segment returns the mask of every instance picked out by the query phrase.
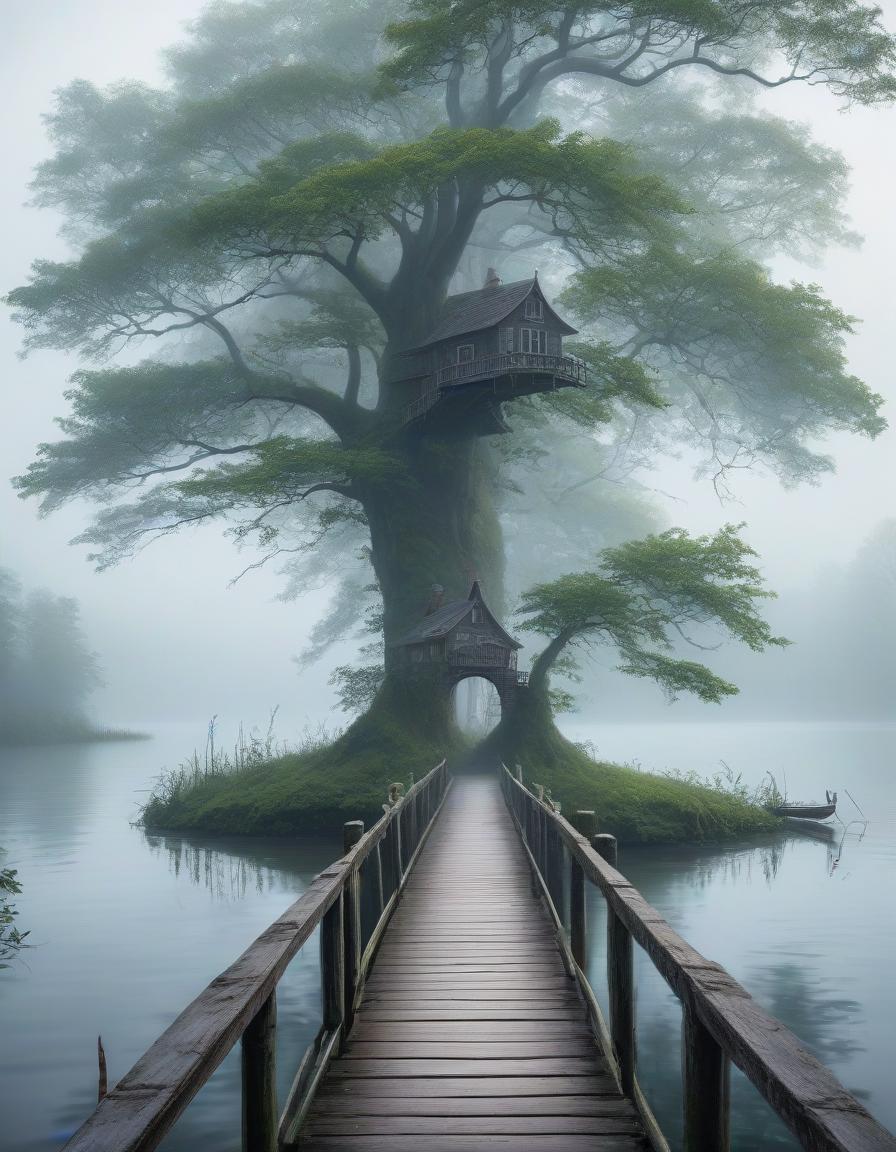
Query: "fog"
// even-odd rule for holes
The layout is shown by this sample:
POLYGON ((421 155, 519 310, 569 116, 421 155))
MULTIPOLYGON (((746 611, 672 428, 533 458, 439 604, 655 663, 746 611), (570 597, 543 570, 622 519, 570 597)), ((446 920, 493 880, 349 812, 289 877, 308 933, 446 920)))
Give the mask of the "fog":
MULTIPOLYGON (((38 441, 54 438, 53 418, 66 411, 62 395, 77 358, 43 351, 19 360, 21 333, 4 315, 0 339, 4 392, 0 442, 0 566, 14 570, 24 583, 79 600, 85 632, 103 667, 105 685, 95 696, 94 711, 110 724, 175 717, 203 723, 213 712, 258 723, 275 704, 291 721, 345 722, 327 685, 328 669, 346 659, 346 650, 332 652, 321 664, 299 674, 292 663, 328 600, 326 588, 312 588, 298 601, 280 602, 283 581, 274 563, 232 583, 256 553, 238 553, 217 524, 161 540, 116 568, 97 575, 86 558, 87 549, 67 544, 87 523, 89 509, 78 504, 40 520, 35 501, 21 502, 5 479, 26 469, 38 441)), ((746 537, 760 554, 768 582, 781 593, 774 624, 786 634, 790 623, 807 639, 832 602, 831 581, 839 580, 880 523, 896 514, 896 432, 891 428, 875 441, 835 435, 824 446, 837 460, 837 471, 817 485, 786 492, 774 477, 746 471, 736 477, 735 500, 722 506, 708 481, 693 480, 691 459, 667 460, 647 479, 670 523, 706 532, 727 520, 747 521, 746 537)), ((5 291, 25 281, 31 259, 66 254, 53 212, 23 207, 34 164, 50 153, 39 117, 51 106, 53 90, 80 76, 101 85, 125 76, 160 83, 158 50, 178 38, 180 27, 204 6, 196 0, 158 0, 151 6, 122 5, 108 0, 38 0, 6 11, 2 65, 10 104, 4 134, 2 285, 5 291)), ((791 87, 764 96, 764 105, 775 114, 808 122, 818 140, 842 151, 853 171, 848 211, 865 244, 857 249, 831 249, 818 269, 779 260, 776 276, 817 281, 840 308, 864 321, 849 343, 851 369, 892 403, 893 258, 896 224, 893 207, 895 109, 854 109, 845 113, 824 90, 791 87)), ((711 719, 763 714, 770 699, 756 662, 733 662, 732 676, 743 670, 741 699, 704 713, 711 719)), ((601 671, 585 704, 599 715, 603 691, 668 718, 657 690, 640 685, 626 695, 601 671)), ((756 659, 805 669, 806 662, 789 651, 756 659)), ((882 4, 889 28, 896 28, 896 0, 882 4)), ((794 711, 805 715, 813 701, 794 697, 794 711)), ((817 700, 819 714, 830 716, 830 694, 817 700)), ((695 706, 679 706, 682 715, 696 715, 695 706)), ((773 714, 787 710, 778 698, 773 714)))

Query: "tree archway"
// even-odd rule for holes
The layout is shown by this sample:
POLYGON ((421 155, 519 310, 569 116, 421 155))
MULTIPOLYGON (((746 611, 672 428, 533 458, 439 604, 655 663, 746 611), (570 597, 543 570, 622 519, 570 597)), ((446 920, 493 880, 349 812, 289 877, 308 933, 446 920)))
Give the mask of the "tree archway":
POLYGON ((454 714, 457 724, 465 734, 482 739, 496 728, 502 717, 502 703, 497 689, 492 682, 480 676, 469 676, 458 681, 453 688, 452 695, 454 714))

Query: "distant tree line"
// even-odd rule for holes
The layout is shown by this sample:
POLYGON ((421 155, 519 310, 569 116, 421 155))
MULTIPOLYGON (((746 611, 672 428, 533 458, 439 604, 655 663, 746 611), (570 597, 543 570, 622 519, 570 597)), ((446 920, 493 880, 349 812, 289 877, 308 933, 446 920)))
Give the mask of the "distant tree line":
POLYGON ((97 658, 88 645, 81 627, 77 602, 73 599, 54 595, 43 589, 25 591, 15 576, 7 570, 0 568, 0 743, 38 742, 87 736, 93 733, 86 709, 88 697, 101 682, 97 658))

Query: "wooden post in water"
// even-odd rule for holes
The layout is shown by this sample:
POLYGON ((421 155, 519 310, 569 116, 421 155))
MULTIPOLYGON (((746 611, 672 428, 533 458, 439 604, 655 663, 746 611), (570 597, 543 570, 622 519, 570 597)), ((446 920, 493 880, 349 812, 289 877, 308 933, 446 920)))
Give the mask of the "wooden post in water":
POLYGON ((683 1146, 684 1152, 728 1152, 730 1145, 730 1061, 696 1015, 693 1008, 683 1003, 682 1058, 684 1089, 684 1127, 683 1146))
POLYGON ((276 1089, 276 994, 272 992, 242 1034, 242 1152, 277 1152, 278 1119, 276 1089))
MULTIPOLYGON (((630 1097, 634 1094, 636 1061, 633 944, 631 935, 613 910, 607 906, 607 967, 610 1013, 610 1032, 619 1067, 621 1086, 624 1093, 630 1097)), ((615 868, 617 864, 618 852, 616 837, 606 834, 598 834, 593 837, 592 843, 595 850, 615 868)))
MULTIPOLYGON (((585 971, 587 963, 587 928, 585 875, 581 865, 571 854, 570 861, 570 947, 575 961, 581 970, 585 971)), ((596 822, 594 810, 578 810, 572 814, 571 822, 576 830, 590 842, 595 830, 596 822)))
MULTIPOLYGON (((355 1001, 359 987, 361 972, 361 951, 360 869, 354 866, 346 882, 343 894, 343 926, 345 979, 344 1007, 345 1035, 349 1032, 353 1021, 355 1001)), ((357 820, 344 823, 344 849, 346 853, 360 840, 364 833, 364 821, 357 820)))
POLYGON ((322 996, 322 1023, 327 1032, 333 1032, 343 1024, 345 1013, 345 974, 343 894, 340 895, 322 919, 320 940, 322 996))

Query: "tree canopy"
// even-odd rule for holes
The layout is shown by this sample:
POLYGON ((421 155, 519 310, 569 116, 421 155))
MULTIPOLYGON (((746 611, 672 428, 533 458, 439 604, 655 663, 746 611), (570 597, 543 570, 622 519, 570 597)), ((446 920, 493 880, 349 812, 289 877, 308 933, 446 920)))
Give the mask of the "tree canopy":
POLYGON ((785 646, 789 641, 774 635, 757 610, 757 603, 772 596, 751 558, 757 554, 739 538, 737 526, 728 525, 713 535, 693 537, 678 528, 601 551, 592 570, 567 574, 554 581, 537 585, 522 595, 522 628, 549 637, 550 642, 534 664, 531 679, 540 685, 569 646, 584 648, 604 644, 616 649, 621 659, 619 672, 656 681, 671 698, 688 691, 707 701, 718 702, 738 689, 699 662, 683 659, 675 651, 675 641, 706 650, 712 646, 704 642, 709 628, 760 651, 769 646, 785 646))
POLYGON ((833 465, 818 441, 834 429, 872 437, 882 430, 881 398, 848 371, 844 342, 856 323, 810 283, 778 284, 767 264, 779 252, 803 257, 854 238, 841 206, 847 179, 843 162, 799 126, 751 109, 749 91, 798 83, 825 86, 848 104, 892 100, 896 46, 876 7, 851 0, 683 0, 679 2, 553 5, 492 0, 348 0, 341 5, 268 1, 210 5, 168 57, 169 83, 158 88, 124 81, 103 91, 80 79, 62 90, 46 122, 56 153, 36 171, 34 201, 63 212, 72 259, 35 262, 31 281, 8 296, 32 349, 73 348, 89 363, 74 375, 59 441, 42 445, 18 489, 50 510, 83 496, 100 504, 96 522, 80 538, 100 565, 115 562, 154 538, 211 518, 289 562, 292 589, 335 573, 354 610, 337 608, 317 647, 382 595, 387 638, 417 614, 433 579, 459 585, 474 570, 500 584, 503 566, 502 521, 515 548, 507 510, 527 499, 549 520, 537 489, 562 476, 563 517, 591 508, 576 562, 652 518, 645 508, 614 528, 613 487, 645 476, 661 454, 688 444, 723 495, 740 467, 762 466, 789 483, 815 480, 833 465), (402 426, 408 395, 396 371, 397 358, 430 329, 449 291, 474 285, 491 263, 509 280, 536 265, 581 326, 575 352, 592 367, 587 394, 551 394, 511 404, 514 433, 495 445, 402 426))

